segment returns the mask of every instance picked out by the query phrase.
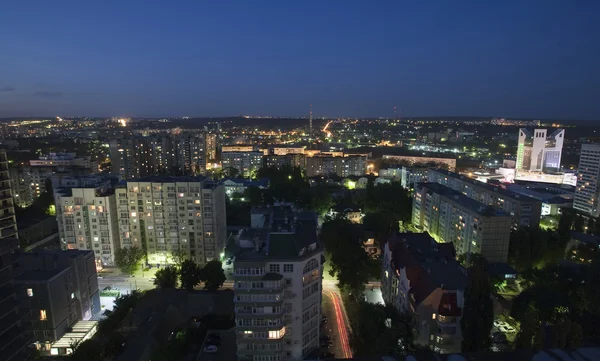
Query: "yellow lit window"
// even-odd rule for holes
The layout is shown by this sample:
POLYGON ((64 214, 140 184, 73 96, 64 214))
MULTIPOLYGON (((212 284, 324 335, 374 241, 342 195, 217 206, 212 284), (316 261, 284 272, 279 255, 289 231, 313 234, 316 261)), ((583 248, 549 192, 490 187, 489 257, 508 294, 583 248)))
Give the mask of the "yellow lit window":
POLYGON ((436 317, 436 313, 433 313, 432 315, 432 319, 434 319, 435 321, 436 317))
POLYGON ((29 297, 33 297, 33 291, 30 287, 28 290, 27 288, 27 296, 29 297))
POLYGON ((40 321, 48 320, 47 319, 47 317, 46 310, 40 310, 40 321))

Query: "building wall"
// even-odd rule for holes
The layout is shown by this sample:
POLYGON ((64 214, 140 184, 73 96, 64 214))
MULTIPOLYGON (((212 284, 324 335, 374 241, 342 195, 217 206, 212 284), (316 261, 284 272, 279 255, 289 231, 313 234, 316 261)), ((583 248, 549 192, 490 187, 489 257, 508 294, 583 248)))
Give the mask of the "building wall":
POLYGON ((456 167, 456 159, 445 158, 429 157, 411 156, 389 155, 382 155, 382 161, 393 162, 400 164, 405 163, 408 165, 423 164, 431 163, 442 164, 447 166, 449 171, 455 171, 456 167))
POLYGON ((583 144, 581 148, 578 172, 578 176, 573 205, 573 208, 590 216, 595 217, 600 216, 600 190, 599 186, 600 172, 600 144, 583 144))
POLYGON ((326 176, 334 174, 341 177, 354 176, 358 176, 366 174, 367 166, 367 158, 363 156, 332 157, 330 156, 314 156, 306 158, 306 176, 310 177, 322 175, 326 176))
POLYGON ((261 168, 262 164, 263 153, 256 151, 225 151, 221 153, 222 164, 222 168, 225 172, 229 168, 236 169, 240 175, 247 178, 252 176, 253 172, 261 168))

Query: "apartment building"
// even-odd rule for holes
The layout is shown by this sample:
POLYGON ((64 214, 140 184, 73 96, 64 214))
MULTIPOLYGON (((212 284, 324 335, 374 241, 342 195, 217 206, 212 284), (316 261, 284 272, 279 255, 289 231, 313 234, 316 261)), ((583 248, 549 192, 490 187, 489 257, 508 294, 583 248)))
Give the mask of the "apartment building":
POLYGON ((117 207, 114 190, 101 182, 100 185, 83 188, 61 188, 55 190, 56 216, 62 250, 71 250, 76 249, 93 251, 97 267, 101 268, 105 266, 115 266, 115 260, 116 250, 120 247, 119 236, 119 228, 117 216, 117 207))
POLYGON ((465 195, 479 202, 503 211, 511 216, 513 220, 513 227, 524 226, 528 226, 534 229, 538 228, 541 215, 542 202, 533 198, 469 178, 459 174, 445 170, 439 169, 428 169, 428 181, 444 185, 465 195))
POLYGON ((206 159, 205 163, 207 166, 211 163, 215 162, 217 158, 217 138, 216 134, 212 134, 206 133, 204 134, 205 146, 205 159, 206 159))
POLYGON ((365 175, 367 172, 367 157, 358 155, 346 156, 330 156, 317 155, 306 158, 306 177, 321 176, 319 175, 328 176, 334 174, 341 177, 365 175))
POLYGON ((4 150, 0 150, 0 194, 1 198, 0 209, 0 223, 1 227, 0 234, 0 347, 0 354, 3 360, 12 361, 24 361, 27 357, 27 351, 26 347, 30 342, 30 335, 22 323, 23 315, 16 298, 16 292, 14 286, 14 253, 18 248, 18 238, 8 166, 8 159, 4 150))
POLYGON ((93 164, 90 156, 77 157, 75 153, 49 153, 48 155, 44 155, 40 156, 38 160, 29 160, 30 166, 35 167, 39 166, 44 167, 50 166, 55 167, 78 167, 94 169, 94 166, 97 170, 97 165, 93 164))
POLYGON ((599 182, 600 178, 600 144, 582 144, 581 149, 579 163, 577 182, 573 204, 573 208, 583 213, 592 217, 600 217, 600 186, 599 182))
POLYGON ((235 169, 239 174, 241 176, 248 178, 252 176, 254 172, 261 168, 262 166, 263 153, 259 151, 224 151, 221 153, 222 167, 223 171, 227 172, 228 169, 235 169))
POLYGON ((237 353, 239 361, 264 361, 301 360, 319 347, 319 331, 321 317, 322 267, 323 259, 317 233, 317 217, 315 213, 299 211, 290 206, 275 206, 277 207, 253 209, 251 216, 251 228, 241 231, 239 238, 240 253, 235 256, 234 267, 234 296, 236 320, 237 353))
POLYGON ((302 169, 306 169, 306 158, 304 154, 288 154, 284 155, 263 155, 263 167, 270 168, 297 167, 302 169))
POLYGON ((453 245, 449 243, 438 243, 426 233, 395 234, 385 242, 382 260, 381 292, 386 305, 391 305, 400 311, 411 315, 415 332, 415 342, 422 346, 428 347, 437 353, 461 353, 462 334, 460 322, 463 315, 464 301, 464 292, 467 281, 466 272, 456 260, 453 245))
POLYGON ((468 255, 474 253, 483 255, 490 262, 507 262, 512 221, 510 216, 504 212, 470 198, 459 192, 437 183, 417 183, 415 187, 412 214, 412 222, 417 228, 430 233, 442 243, 453 243, 457 253, 468 255))
POLYGON ((429 157, 425 156, 399 155, 382 155, 382 160, 389 164, 394 164, 411 166, 424 167, 435 165, 442 165, 452 171, 455 171, 456 167, 456 158, 429 157))
POLYGON ((15 286, 20 306, 25 312, 26 316, 24 320, 26 326, 32 335, 35 344, 38 350, 49 351, 51 344, 58 340, 74 326, 79 320, 88 320, 101 312, 95 259, 93 251, 67 250, 69 251, 45 250, 31 253, 21 253, 17 255, 18 267, 15 267, 15 286))
POLYGON ((149 177, 138 181, 131 181, 115 189, 119 236, 121 247, 137 247, 146 249, 148 263, 154 265, 162 265, 175 263, 174 253, 182 253, 202 265, 213 259, 219 258, 225 246, 226 236, 225 191, 223 186, 200 177, 149 177))

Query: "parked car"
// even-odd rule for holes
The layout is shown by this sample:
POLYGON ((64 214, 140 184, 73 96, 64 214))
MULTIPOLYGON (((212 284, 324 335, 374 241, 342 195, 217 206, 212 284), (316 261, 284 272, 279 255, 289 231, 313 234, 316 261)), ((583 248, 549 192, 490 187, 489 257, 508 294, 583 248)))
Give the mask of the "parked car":
POLYGON ((512 333, 516 332, 516 329, 513 327, 507 324, 502 326, 501 325, 498 329, 502 332, 507 333, 512 333))
POLYGON ((213 345, 209 345, 205 347, 203 351, 206 353, 213 353, 217 352, 218 348, 218 347, 213 345))

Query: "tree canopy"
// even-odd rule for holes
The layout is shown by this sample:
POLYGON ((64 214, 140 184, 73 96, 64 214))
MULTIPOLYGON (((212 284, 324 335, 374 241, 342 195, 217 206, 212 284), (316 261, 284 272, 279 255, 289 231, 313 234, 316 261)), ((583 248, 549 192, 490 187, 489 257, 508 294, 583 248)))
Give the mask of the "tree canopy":
POLYGON ((472 265, 468 272, 468 279, 464 297, 464 307, 463 316, 461 320, 461 328, 463 337, 462 346, 462 351, 467 352, 488 351, 491 345, 491 340, 490 335, 493 324, 493 308, 492 293, 493 287, 485 270, 486 266, 485 258, 478 256, 472 256, 472 265))
POLYGON ((225 281, 226 277, 220 260, 216 259, 210 261, 202 268, 201 277, 202 281, 205 283, 204 288, 209 290, 214 291, 221 287, 225 281))
POLYGON ((181 285, 182 289, 191 290, 198 284, 199 284, 202 277, 202 270, 194 261, 190 260, 185 260, 181 265, 179 277, 180 277, 181 285))
POLYGON ((130 275, 134 273, 140 265, 140 261, 144 258, 144 254, 143 250, 137 247, 132 247, 130 248, 120 248, 116 250, 115 259, 116 264, 119 269, 125 274, 130 275))
POLYGON ((155 275, 154 285, 160 288, 176 288, 177 286, 179 273, 177 268, 172 265, 165 267, 158 270, 155 275))

